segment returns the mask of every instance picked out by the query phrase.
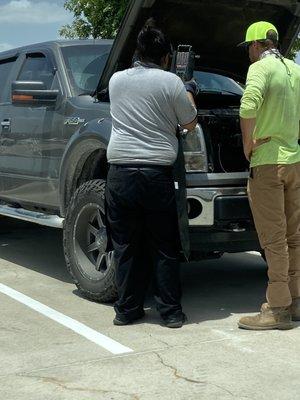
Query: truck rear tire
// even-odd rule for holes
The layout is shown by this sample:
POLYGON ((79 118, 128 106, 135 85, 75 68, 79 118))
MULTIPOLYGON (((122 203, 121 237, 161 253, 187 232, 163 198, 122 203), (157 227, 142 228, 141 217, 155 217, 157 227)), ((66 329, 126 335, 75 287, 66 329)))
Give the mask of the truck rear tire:
POLYGON ((106 253, 107 241, 107 236, 105 224, 105 208, 104 204, 105 188, 105 181, 101 180, 93 180, 85 183, 79 187, 73 196, 67 210, 64 228, 64 251, 67 267, 77 287, 82 295, 92 300, 105 303, 114 301, 117 297, 117 292, 115 284, 115 268, 113 252, 106 253))

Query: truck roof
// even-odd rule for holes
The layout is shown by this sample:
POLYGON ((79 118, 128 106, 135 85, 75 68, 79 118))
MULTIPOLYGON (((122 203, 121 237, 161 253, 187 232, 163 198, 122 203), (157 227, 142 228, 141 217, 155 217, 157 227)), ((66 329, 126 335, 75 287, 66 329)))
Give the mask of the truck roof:
POLYGON ((66 47, 68 46, 93 44, 98 45, 106 45, 113 44, 113 40, 109 39, 86 39, 68 40, 56 40, 27 45, 20 47, 7 50, 0 53, 0 59, 12 55, 14 55, 22 51, 38 49, 42 47, 48 48, 59 47, 66 47))

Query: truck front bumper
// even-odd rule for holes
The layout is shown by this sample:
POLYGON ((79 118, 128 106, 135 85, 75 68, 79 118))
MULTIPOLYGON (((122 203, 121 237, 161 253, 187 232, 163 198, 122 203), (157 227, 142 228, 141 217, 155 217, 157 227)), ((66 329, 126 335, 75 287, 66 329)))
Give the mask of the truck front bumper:
POLYGON ((254 228, 239 232, 222 230, 221 228, 216 229, 194 228, 190 228, 190 245, 192 254, 196 253, 205 255, 211 253, 225 253, 223 252, 233 253, 251 251, 261 251, 261 249, 256 232, 254 228))
POLYGON ((245 187, 235 187, 208 188, 187 188, 187 195, 189 210, 190 235, 191 251, 199 253, 228 252, 241 252, 253 250, 261 251, 257 235, 255 229, 247 195, 247 191, 245 187))
POLYGON ((251 209, 250 211, 246 187, 235 187, 213 188, 207 187, 205 188, 187 188, 187 197, 189 212, 189 223, 191 227, 195 227, 199 226, 206 227, 215 225, 217 221, 227 221, 252 220, 251 209))

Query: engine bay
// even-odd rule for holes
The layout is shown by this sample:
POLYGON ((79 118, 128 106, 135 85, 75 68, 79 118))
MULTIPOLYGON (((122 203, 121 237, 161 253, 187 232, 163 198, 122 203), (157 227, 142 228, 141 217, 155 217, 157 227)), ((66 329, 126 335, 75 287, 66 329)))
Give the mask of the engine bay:
POLYGON ((249 170, 249 163, 244 156, 242 136, 240 125, 239 111, 240 97, 229 94, 210 94, 210 98, 215 97, 212 101, 200 94, 197 99, 198 113, 198 121, 202 128, 205 138, 208 160, 209 172, 221 173, 240 172, 245 172, 249 170))
POLYGON ((221 109, 217 109, 206 112, 200 111, 198 118, 204 133, 208 154, 209 168, 211 172, 222 172, 226 173, 231 172, 244 172, 248 170, 249 166, 248 162, 245 157, 243 151, 242 135, 239 126, 239 118, 238 110, 232 110, 229 112, 221 109))

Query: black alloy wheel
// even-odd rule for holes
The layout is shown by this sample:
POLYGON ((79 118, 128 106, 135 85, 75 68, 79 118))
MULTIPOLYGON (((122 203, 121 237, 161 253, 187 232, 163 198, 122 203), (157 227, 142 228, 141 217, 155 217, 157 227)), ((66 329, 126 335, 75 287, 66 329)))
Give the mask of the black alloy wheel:
POLYGON ((82 295, 90 299, 101 302, 110 302, 115 300, 117 296, 115 284, 115 269, 113 251, 107 251, 107 232, 105 224, 105 209, 104 204, 105 182, 101 180, 85 182, 75 193, 68 208, 65 222, 64 233, 64 248, 67 267, 74 281, 82 295))

